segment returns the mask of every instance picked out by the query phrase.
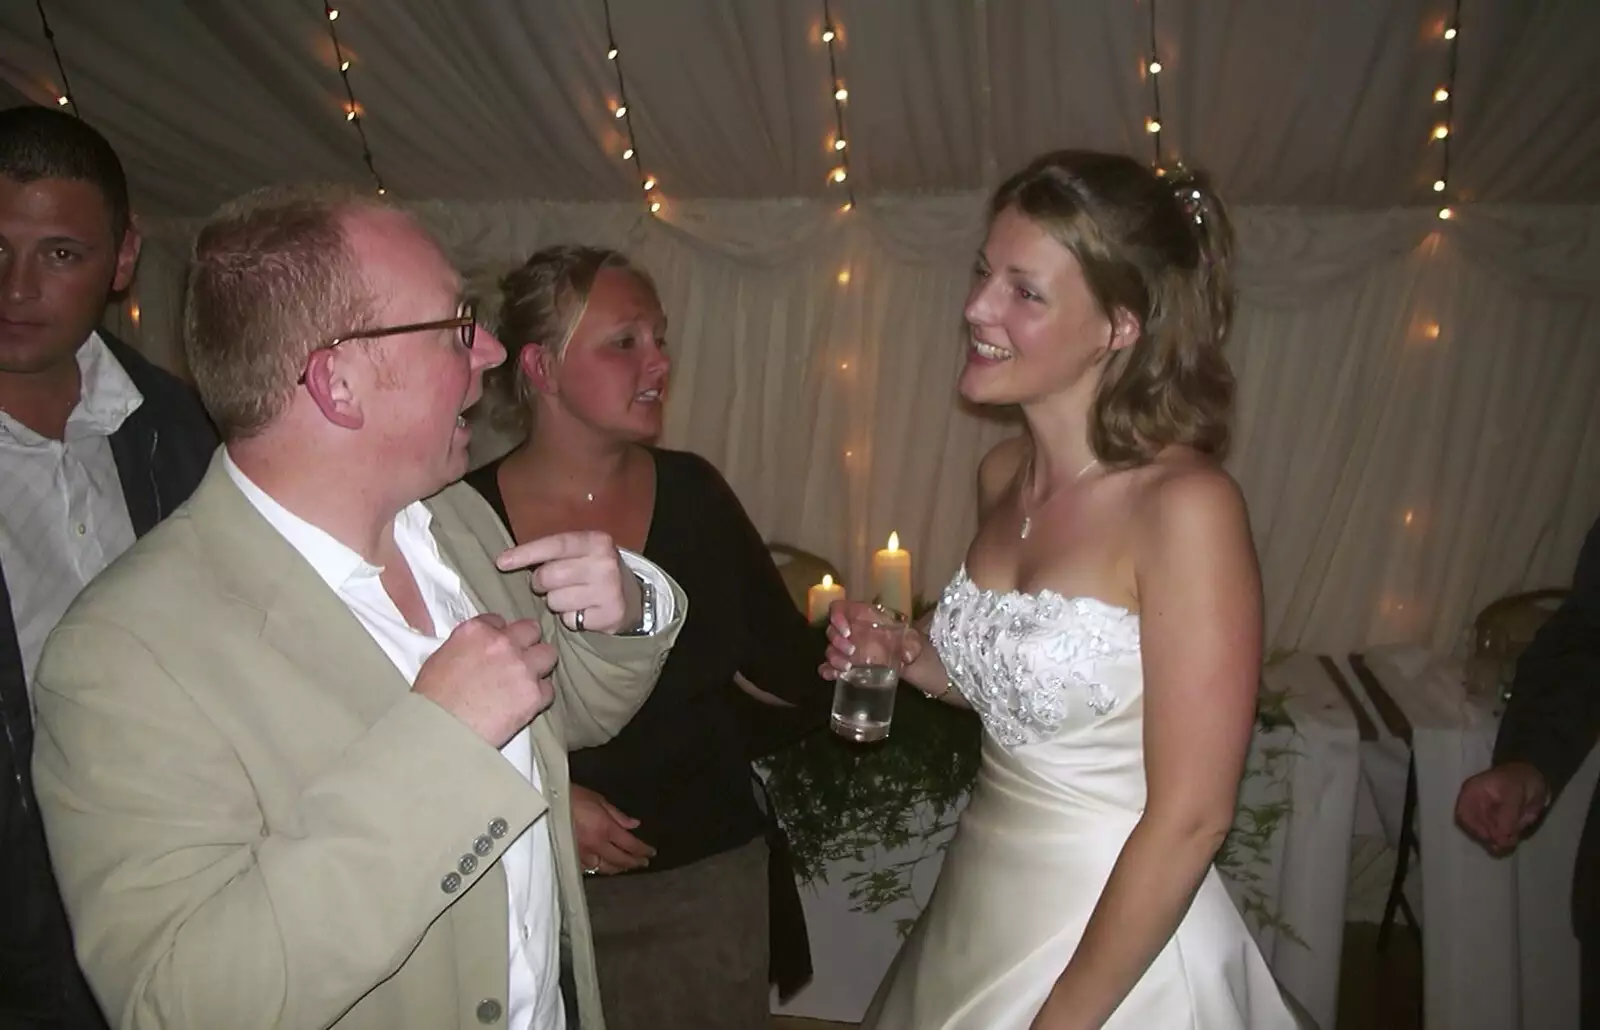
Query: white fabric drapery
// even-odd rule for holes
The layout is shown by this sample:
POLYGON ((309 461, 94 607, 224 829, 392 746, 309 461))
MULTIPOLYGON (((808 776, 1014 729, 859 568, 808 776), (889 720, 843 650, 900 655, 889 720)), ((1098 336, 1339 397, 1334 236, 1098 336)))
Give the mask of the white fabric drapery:
MULTIPOLYGON (((1466 207, 1447 223, 1427 209, 1350 212, 1239 208, 1241 306, 1228 350, 1240 382, 1232 468, 1249 500, 1266 589, 1269 640, 1275 647, 1337 652, 1401 641, 1449 650, 1479 607, 1514 589, 1566 582, 1583 535, 1600 505, 1600 207, 1466 207)), ((975 526, 974 469, 988 446, 1018 429, 1001 414, 965 411, 952 389, 964 357, 960 313, 983 224, 981 194, 868 200, 849 213, 823 201, 675 202, 662 220, 631 204, 434 202, 414 208, 488 294, 497 275, 538 246, 568 240, 624 248, 656 276, 667 309, 674 366, 664 444, 702 452, 724 471, 764 535, 828 556, 854 593, 869 594, 868 560, 893 529, 913 554, 915 589, 931 597, 957 568, 975 526)), ((176 365, 176 315, 190 222, 152 223, 137 290, 142 347, 176 365)), ((506 446, 479 431, 480 458, 506 446)))

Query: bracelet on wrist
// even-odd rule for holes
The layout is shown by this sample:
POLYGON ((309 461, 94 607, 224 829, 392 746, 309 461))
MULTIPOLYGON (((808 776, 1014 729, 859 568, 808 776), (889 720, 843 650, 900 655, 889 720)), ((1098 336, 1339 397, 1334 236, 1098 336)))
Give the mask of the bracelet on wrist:
POLYGON ((936 692, 925 690, 922 691, 926 697, 936 700, 941 699, 950 693, 954 686, 953 681, 947 677, 942 689, 936 692))

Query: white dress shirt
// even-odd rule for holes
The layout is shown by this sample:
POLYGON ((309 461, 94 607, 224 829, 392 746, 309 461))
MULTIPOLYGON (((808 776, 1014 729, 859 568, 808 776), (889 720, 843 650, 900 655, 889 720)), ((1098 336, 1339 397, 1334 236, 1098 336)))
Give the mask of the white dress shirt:
MULTIPOLYGON (((434 626, 434 634, 420 633, 409 625, 379 580, 382 571, 321 529, 291 513, 254 483, 225 455, 225 470, 250 502, 308 562, 351 611, 408 682, 413 684, 421 667, 459 624, 479 614, 457 574, 444 559, 431 532, 432 512, 419 501, 399 513, 393 526, 396 545, 410 568, 434 626)), ((565 1015, 559 987, 559 901, 548 809, 502 856, 508 887, 510 960, 507 1026, 512 1030, 565 1030, 565 1015)), ((630 570, 653 585, 658 605, 651 631, 672 621, 673 597, 664 573, 642 557, 623 550, 622 555, 630 570)), ((526 726, 500 751, 537 791, 542 784, 526 726)))
POLYGON ((109 438, 144 400, 131 379, 96 332, 76 352, 81 379, 81 397, 67 419, 63 441, 43 437, 0 410, 0 555, 30 696, 34 669, 48 635, 84 586, 132 544, 136 536, 123 494, 109 438))

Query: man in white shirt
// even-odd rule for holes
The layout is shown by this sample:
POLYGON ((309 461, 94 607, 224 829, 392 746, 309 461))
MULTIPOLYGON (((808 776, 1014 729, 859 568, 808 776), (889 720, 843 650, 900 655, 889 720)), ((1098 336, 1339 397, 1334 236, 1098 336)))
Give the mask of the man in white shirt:
POLYGON ((560 984, 566 964, 583 1030, 603 1027, 566 791, 566 747, 598 743, 618 731, 643 701, 681 624, 686 600, 665 573, 596 533, 563 534, 512 548, 504 528, 472 488, 450 484, 465 472, 469 430, 463 413, 480 397, 482 372, 505 357, 437 245, 411 218, 371 198, 322 188, 257 192, 223 208, 199 234, 188 292, 185 341, 190 368, 226 444, 192 501, 85 591, 47 644, 36 682, 38 795, 85 970, 105 1008, 123 1028, 468 1027, 569 1028, 560 984))
POLYGON ((97 327, 111 295, 130 284, 140 238, 130 219, 126 179, 114 150, 96 130, 71 115, 40 106, 0 110, 0 1026, 61 1030, 100 1030, 105 1024, 74 962, 70 931, 51 870, 30 777, 33 738, 29 682, 47 636, 82 587, 194 491, 216 446, 216 438, 198 402, 181 382, 97 327))

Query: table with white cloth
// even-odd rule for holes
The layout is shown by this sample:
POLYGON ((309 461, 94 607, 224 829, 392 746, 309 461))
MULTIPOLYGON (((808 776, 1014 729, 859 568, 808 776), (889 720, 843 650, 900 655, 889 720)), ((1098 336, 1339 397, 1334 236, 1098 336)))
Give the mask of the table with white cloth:
MULTIPOLYGON (((1600 752, 1589 757, 1533 835, 1506 858, 1493 858, 1455 825, 1454 807, 1461 782, 1489 766, 1499 723, 1498 700, 1469 692, 1459 662, 1438 660, 1414 646, 1373 649, 1356 659, 1370 671, 1361 702, 1372 703, 1371 693, 1398 708, 1409 725, 1416 780, 1415 832, 1421 860, 1418 872, 1424 975, 1425 1030, 1575 1030, 1578 1025, 1579 956, 1570 921, 1570 892, 1578 842, 1600 768, 1600 752)), ((1399 805, 1392 768, 1363 779, 1374 785, 1386 832, 1397 833, 1399 805)))
MULTIPOLYGON (((1313 656, 1297 654, 1268 666, 1262 679, 1281 719, 1258 728, 1252 743, 1251 774, 1241 787, 1239 828, 1267 812, 1272 820, 1260 846, 1250 851, 1232 850, 1234 860, 1222 866, 1225 883, 1241 907, 1267 961, 1280 982, 1326 1030, 1335 1025, 1349 851, 1359 772, 1357 719, 1333 681, 1313 656)), ((860 857, 828 864, 823 880, 801 884, 814 967, 813 981, 785 1004, 773 1003, 775 1013, 846 1022, 859 1022, 901 942, 903 932, 928 901, 942 861, 943 847, 952 833, 949 816, 938 825, 930 813, 919 813, 925 833, 904 848, 866 851, 860 857), (910 876, 911 896, 874 913, 863 912, 852 898, 850 875, 916 859, 910 876)))

